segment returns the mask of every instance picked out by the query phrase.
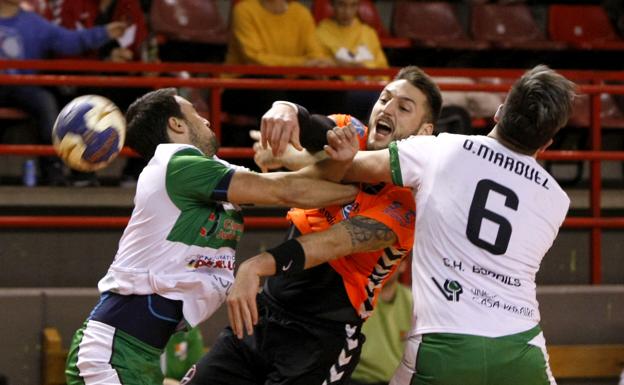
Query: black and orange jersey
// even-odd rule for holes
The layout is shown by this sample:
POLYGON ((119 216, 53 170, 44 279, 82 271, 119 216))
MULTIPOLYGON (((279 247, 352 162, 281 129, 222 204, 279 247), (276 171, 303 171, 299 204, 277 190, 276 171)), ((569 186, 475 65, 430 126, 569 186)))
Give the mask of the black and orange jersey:
POLYGON ((344 206, 335 206, 313 210, 291 209, 288 214, 290 220, 302 234, 323 230, 338 222, 358 215, 368 217, 384 224, 396 234, 397 242, 391 247, 381 250, 370 252, 353 254, 328 262, 331 266, 342 278, 346 292, 353 307, 361 318, 367 318, 373 309, 378 292, 386 278, 393 272, 402 258, 412 246, 413 242, 415 214, 415 205, 412 190, 387 184, 363 185, 354 202, 344 206))
MULTIPOLYGON (((413 244, 415 216, 415 203, 412 190, 384 183, 376 185, 362 184, 355 201, 347 205, 305 210, 296 208, 289 210, 288 217, 300 234, 322 231, 343 220, 356 216, 366 216, 382 223, 389 227, 397 236, 397 241, 392 247, 372 252, 352 254, 286 278, 280 277, 269 278, 264 288, 268 295, 288 309, 312 313, 316 316, 337 321, 352 322, 356 319, 365 319, 370 315, 375 305, 378 294, 384 282, 394 271, 403 257, 407 254, 413 244)), ((350 123, 356 128, 360 142, 360 148, 364 149, 366 145, 367 127, 356 119, 347 115, 330 115, 339 128, 350 123)))

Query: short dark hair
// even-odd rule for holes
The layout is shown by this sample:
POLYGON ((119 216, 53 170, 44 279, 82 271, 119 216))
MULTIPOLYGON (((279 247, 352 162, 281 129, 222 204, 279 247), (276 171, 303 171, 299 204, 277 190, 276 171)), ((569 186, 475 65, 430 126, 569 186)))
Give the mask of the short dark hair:
POLYGON ((157 146, 162 143, 169 143, 170 139, 167 132, 168 120, 171 117, 184 118, 180 106, 174 96, 178 94, 175 88, 165 88, 147 93, 136 100, 130 105, 126 113, 127 128, 126 139, 126 143, 144 158, 149 160, 154 154, 157 146))
POLYGON ((429 123, 435 124, 439 117, 442 104, 442 97, 439 88, 432 78, 417 66, 408 66, 401 69, 394 79, 394 81, 399 80, 406 80, 411 84, 422 92, 427 97, 427 104, 428 112, 426 110, 425 121, 429 123))
POLYGON ((512 87, 503 105, 502 114, 497 130, 503 139, 508 141, 524 153, 531 154, 546 144, 567 122, 572 113, 576 87, 575 84, 545 65, 538 65, 524 74, 512 87))

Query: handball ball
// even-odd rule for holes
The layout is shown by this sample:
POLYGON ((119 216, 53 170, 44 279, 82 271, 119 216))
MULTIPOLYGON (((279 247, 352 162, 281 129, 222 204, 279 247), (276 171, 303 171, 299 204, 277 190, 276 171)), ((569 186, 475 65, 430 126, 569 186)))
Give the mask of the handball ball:
POLYGON ((96 95, 86 95, 75 98, 61 110, 54 125, 52 133, 53 145, 60 158, 72 169, 88 172, 98 170, 109 164, 119 153, 123 146, 125 138, 125 120, 123 114, 113 102, 106 98, 96 95))

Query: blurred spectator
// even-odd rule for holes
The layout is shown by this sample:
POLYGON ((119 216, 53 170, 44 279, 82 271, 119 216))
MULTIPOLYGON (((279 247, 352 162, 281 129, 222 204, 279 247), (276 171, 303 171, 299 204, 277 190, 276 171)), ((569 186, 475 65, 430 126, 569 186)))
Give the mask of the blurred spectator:
MULTIPOLYGON (((443 101, 443 108, 454 107, 461 108, 467 111, 470 118, 484 118, 489 119, 494 116, 498 108, 504 101, 504 93, 472 91, 442 91, 443 101)), ((433 77, 437 84, 449 83, 456 84, 475 84, 478 82, 473 79, 464 77, 433 77)), ((500 83, 500 79, 491 78, 493 79, 479 79, 479 82, 496 84, 500 83)), ((455 133, 467 134, 471 134, 472 132, 461 132, 466 130, 460 129, 455 133)), ((466 129, 470 131, 470 128, 466 129)))
MULTIPOLYGON (((336 65, 347 67, 388 68, 388 63, 376 31, 368 25, 360 21, 357 15, 360 0, 333 0, 333 17, 320 21, 316 31, 318 37, 328 56, 332 57, 336 65)), ((367 120, 370 109, 376 101, 379 93, 375 91, 367 91, 351 90, 345 92, 344 106, 338 110, 345 111, 363 121, 367 120)), ((343 80, 352 80, 353 76, 343 76, 343 80)))
POLYGON ((125 22, 128 26, 125 34, 115 41, 111 41, 98 49, 97 58, 121 62, 136 60, 141 60, 143 45, 148 36, 148 30, 144 14, 140 4, 137 0, 49 0, 53 22, 68 29, 79 30, 105 24, 114 21, 125 22))
MULTIPOLYGON (((158 61, 158 53, 154 38, 149 33, 144 11, 138 0, 48 0, 54 22, 66 28, 80 30, 117 21, 125 22, 128 27, 123 36, 99 48, 96 52, 92 52, 94 58, 116 62, 143 61, 158 61)), ((110 88, 85 91, 103 95, 114 101, 123 111, 137 98, 149 90, 136 88, 128 88, 120 89, 110 88)), ((140 158, 128 158, 126 166, 122 172, 121 183, 128 186, 134 186, 140 172, 147 162, 140 158)), ((76 173, 75 171, 72 175, 74 185, 80 186, 95 185, 99 184, 94 174, 76 173)))
POLYGON ((20 6, 24 11, 35 12, 41 15, 47 19, 50 19, 51 11, 48 5, 47 0, 40 0, 35 2, 26 0, 20 1, 20 6))
MULTIPOLYGON (((275 66, 310 66, 323 67, 333 65, 333 60, 327 56, 316 36, 314 19, 307 7, 297 1, 275 0, 242 0, 233 6, 230 22, 231 26, 231 34, 225 61, 226 64, 245 64, 275 66)), ((244 91, 228 90, 223 95, 223 109, 230 115, 245 115, 257 119, 269 108, 274 100, 289 100, 308 106, 312 110, 322 113, 331 113, 335 104, 330 100, 333 96, 331 92, 293 91, 242 90, 244 91)), ((258 127, 246 126, 244 130, 224 130, 224 144, 238 146, 251 145, 248 135, 248 129, 258 127)))
POLYGON ((184 376, 190 367, 198 361, 203 356, 204 350, 203 338, 199 326, 187 331, 181 331, 171 336, 161 357, 161 365, 165 378, 164 385, 172 385, 179 384, 179 382, 184 376))
POLYGON ((440 115, 436 124, 434 132, 437 134, 443 132, 456 134, 467 135, 474 134, 472 126, 472 120, 468 111, 463 107, 455 105, 444 105, 441 110, 440 115))
POLYGON ((314 33, 315 27, 313 18, 309 10, 303 5, 297 1, 275 0, 243 0, 234 5, 231 18, 231 36, 226 57, 226 64, 248 64, 282 66, 328 66, 334 63, 326 56, 314 33))
MULTIPOLYGON (((77 55, 85 51, 98 48, 110 40, 121 37, 126 27, 126 23, 116 22, 94 28, 85 29, 80 31, 72 31, 56 26, 35 13, 21 9, 19 0, 0 0, 0 59, 44 59, 51 53, 62 55, 77 55)), ((51 92, 44 88, 36 86, 11 86, 3 85, 0 89, 0 105, 17 107, 26 111, 37 123, 38 143, 51 143, 51 130, 59 111, 57 103, 51 92)), ((66 184, 63 167, 59 159, 55 157, 40 157, 40 169, 42 184, 61 185, 66 184)), ((32 70, 5 70, 5 73, 19 74, 36 72, 32 70)))
POLYGON ((328 56, 332 57, 337 65, 348 67, 388 68, 388 63, 376 31, 371 27, 361 22, 357 16, 360 0, 333 0, 334 17, 320 21, 316 31, 318 37, 328 56))
POLYGON ((386 282, 382 289, 374 312, 363 325, 363 332, 366 337, 359 362, 352 375, 349 385, 387 385, 392 377, 402 357, 408 333, 411 329, 412 317, 412 297, 410 288, 399 283, 399 278, 409 264, 409 258, 402 261, 398 269, 386 282))

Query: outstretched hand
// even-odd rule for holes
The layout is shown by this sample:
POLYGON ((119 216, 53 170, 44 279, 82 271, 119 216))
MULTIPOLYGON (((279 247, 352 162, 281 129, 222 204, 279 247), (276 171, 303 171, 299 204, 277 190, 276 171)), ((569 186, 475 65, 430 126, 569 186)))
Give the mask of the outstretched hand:
POLYGON ((250 130, 249 135, 254 141, 253 147, 254 153, 254 160, 256 164, 262 172, 267 172, 270 170, 277 169, 283 167, 282 161, 277 157, 273 155, 271 147, 266 148, 262 146, 261 142, 261 132, 257 130, 250 130))
POLYGON ((230 322, 230 325, 235 335, 242 340, 245 330, 249 336, 253 333, 253 327, 258 323, 258 313, 256 299, 260 282, 259 275, 251 269, 249 264, 243 263, 239 268, 233 285, 227 298, 228 317, 230 322))
POLYGON ((270 145, 274 156, 279 156, 283 154, 289 142, 298 150, 303 150, 299 140, 300 128, 298 122, 296 109, 290 105, 283 103, 275 103, 263 116, 261 120, 261 141, 262 145, 265 149, 270 145))
POLYGON ((327 132, 328 145, 325 145, 324 149, 331 159, 343 162, 352 160, 355 156, 359 149, 359 142, 356 129, 350 124, 342 128, 335 127, 332 131, 327 132))

